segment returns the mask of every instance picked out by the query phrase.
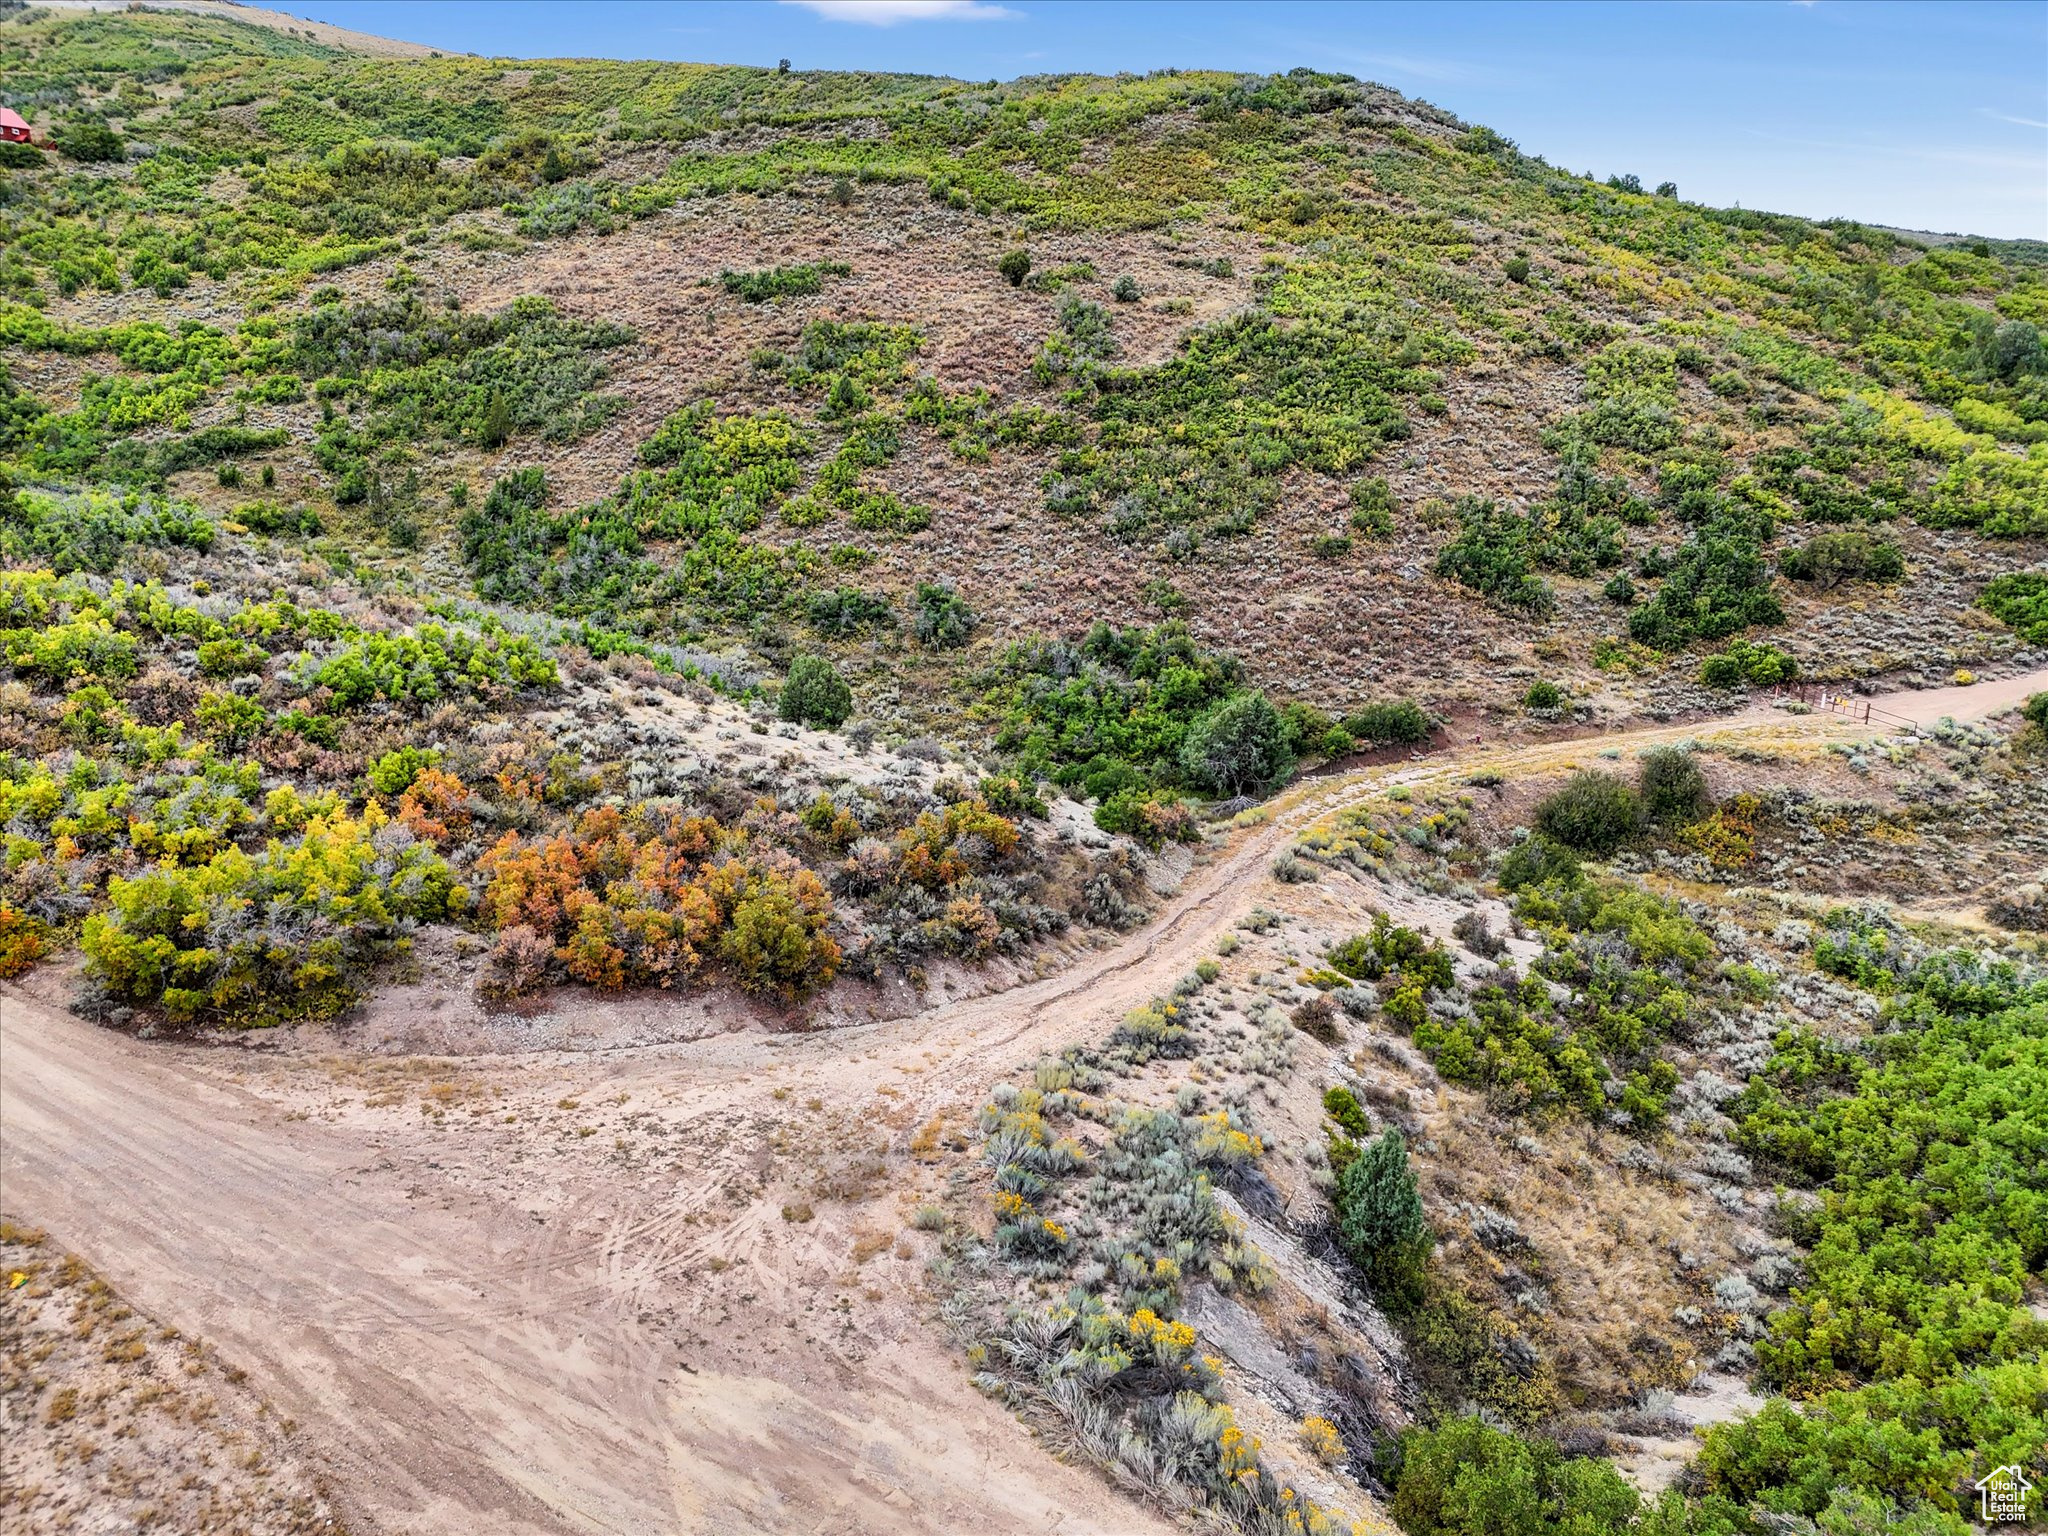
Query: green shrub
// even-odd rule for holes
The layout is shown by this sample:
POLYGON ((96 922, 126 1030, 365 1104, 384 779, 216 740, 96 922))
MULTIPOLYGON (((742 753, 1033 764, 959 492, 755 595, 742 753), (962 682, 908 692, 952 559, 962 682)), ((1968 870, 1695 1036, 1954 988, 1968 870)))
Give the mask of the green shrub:
POLYGON ((106 909, 87 917, 81 938, 89 975, 117 999, 159 1006, 176 1022, 206 1017, 236 1024, 264 1024, 286 1017, 327 1016, 348 1005, 367 966, 392 949, 404 921, 447 919, 461 901, 446 866, 429 848, 407 841, 389 846, 373 842, 370 822, 337 817, 315 819, 293 843, 274 843, 256 858, 231 847, 188 869, 167 868, 109 883, 106 909))
POLYGON ((920 643, 936 649, 957 648, 966 642, 979 621, 971 608, 948 583, 920 583, 915 588, 912 616, 912 632, 920 643))
POLYGON ((1825 589, 1846 581, 1891 582, 1904 576, 1904 559, 1897 546, 1860 530, 1841 530, 1817 535, 1806 544, 1786 552, 1780 562, 1780 569, 1788 578, 1812 583, 1825 589))
POLYGON ((1525 693, 1523 700, 1525 707, 1532 711, 1550 711, 1559 709, 1565 702, 1566 694, 1560 686, 1552 681, 1539 679, 1531 684, 1525 693))
POLYGON ((1262 692, 1242 692, 1225 699, 1198 718, 1188 730, 1181 754, 1181 766, 1191 781, 1227 797, 1247 793, 1261 796, 1284 782, 1294 769, 1294 757, 1287 744, 1287 731, 1280 715, 1262 692))
POLYGON ((232 678, 261 672, 268 661, 268 654, 259 646, 235 637, 225 637, 220 639, 201 642, 197 648, 199 670, 203 676, 218 678, 232 678))
POLYGON ((1569 848, 1537 833, 1514 845, 1504 857, 1498 875, 1498 882, 1504 891, 1513 892, 1554 881, 1566 886, 1577 883, 1582 877, 1577 858, 1569 848))
POLYGON ((1425 992, 1447 991, 1456 983, 1453 961, 1440 942, 1429 940, 1419 932, 1391 922, 1384 913, 1378 913, 1369 934, 1359 934, 1333 945, 1326 958, 1336 972, 1357 981, 1377 981, 1388 977, 1415 983, 1425 992))
POLYGON ((406 745, 376 759, 369 767, 367 777, 370 787, 379 794, 389 797, 401 795, 421 773, 438 762, 441 754, 435 750, 406 745))
POLYGON ((1519 254, 1509 258, 1504 264, 1503 271, 1510 281, 1519 284, 1526 284, 1531 273, 1531 263, 1527 257, 1519 254))
POLYGON ((100 491, 57 493, 28 489, 14 494, 0 519, 0 556, 22 563, 33 563, 63 575, 78 571, 110 572, 130 546, 185 547, 203 552, 211 549, 216 535, 215 525, 193 504, 131 491, 120 497, 100 491))
POLYGON ((719 281, 726 292, 748 303, 763 303, 778 297, 811 295, 820 291, 826 278, 848 276, 852 270, 844 262, 827 261, 780 266, 756 271, 722 270, 719 281))
POLYGON ((481 506, 463 512, 457 526, 462 556, 475 577, 478 593, 489 599, 533 602, 543 597, 556 528, 546 509, 550 491, 545 473, 540 467, 527 467, 495 480, 481 506))
POLYGON ((1707 686, 1729 688, 1744 686, 1772 686, 1792 679, 1796 674, 1796 664, 1789 654, 1773 646, 1739 640, 1722 652, 1704 659, 1699 672, 1700 681, 1707 686))
POLYGON ((1000 751, 1017 753, 1020 770, 1102 800, 1123 790, 1188 784, 1182 752, 1192 725, 1210 708, 1244 689, 1235 659, 1204 651, 1194 643, 1184 622, 1172 619, 1150 629, 1094 625, 1078 647, 1058 642, 1019 643, 1008 648, 989 675, 985 700, 1002 718, 995 743, 1000 751))
POLYGON ((1413 1173, 1409 1167, 1405 1140, 1398 1131, 1391 1130, 1362 1147, 1340 1173, 1333 1196, 1338 1242, 1384 1304, 1406 1309, 1420 1299, 1432 1239, 1413 1173))
POLYGON ((1711 806, 1708 785, 1695 755, 1690 751, 1674 745, 1649 749, 1641 756, 1638 788, 1648 815, 1657 821, 1673 825, 1689 824, 1703 817, 1711 806))
POLYGON ((1028 250, 1014 249, 1002 255, 997 265, 998 271, 1013 287, 1022 285, 1032 266, 1032 259, 1028 250))
POLYGON ((1433 720, 1419 705, 1408 699, 1370 703, 1346 717, 1341 723, 1343 730, 1357 741, 1383 745, 1413 744, 1427 740, 1434 728, 1433 720))
POLYGON ((1549 1440, 1519 1437, 1471 1417, 1449 1419, 1435 1429, 1411 1429, 1401 1436, 1391 1512, 1407 1536, 1633 1536, 1643 1515, 1640 1498, 1609 1462, 1593 1457, 1567 1457, 1549 1440))
POLYGON ((1546 798, 1537 808, 1534 820, 1536 830, 1552 841, 1581 853, 1607 858, 1640 835, 1645 823, 1645 809, 1636 791, 1617 777, 1592 770, 1578 772, 1566 785, 1546 798))
POLYGON ((267 713, 257 700, 232 693, 210 692, 201 696, 195 712, 196 722, 209 739, 227 748, 237 750, 245 747, 265 730, 268 722, 267 713))
POLYGON ((1141 296, 1141 291, 1135 279, 1127 273, 1116 278, 1111 290, 1112 296, 1116 301, 1123 303, 1136 302, 1141 296))
POLYGON ((826 658, 812 655, 800 655, 792 660, 779 697, 779 712, 782 719, 818 728, 832 729, 842 724, 852 712, 852 694, 849 686, 826 658))
POLYGON ((1978 605, 2008 625, 2015 633, 2032 645, 2048 645, 2048 571, 2020 571, 1999 576, 1988 583, 1978 598, 1978 605))
POLYGON ((1114 356, 1118 347, 1108 313, 1100 305, 1070 293, 1062 299, 1056 330, 1051 334, 1033 364, 1033 375, 1041 384, 1051 384, 1063 376, 1086 379, 1091 377, 1099 365, 1114 356))
POLYGON ((886 628, 894 624, 896 616, 890 600, 884 595, 865 593, 849 585, 816 593, 809 600, 806 611, 810 624, 825 636, 847 637, 866 629, 886 628))
POLYGON ((86 120, 69 123, 57 130, 54 136, 55 147, 67 158, 82 163, 118 162, 126 157, 126 147, 119 135, 103 123, 86 120))
POLYGON ((2048 442, 2036 442, 2022 456, 1996 448, 1982 448, 1950 466, 1933 487, 1922 520, 1936 527, 1970 526, 1991 537, 2040 538, 2048 535, 2048 442))
MULTIPOLYGON (((1554 1369, 1540 1354, 1532 1360, 1526 1336, 1519 1324, 1470 1297, 1456 1280, 1440 1267, 1433 1272, 1423 1305, 1403 1321, 1403 1330, 1427 1410, 1441 1422, 1476 1409, 1522 1428, 1531 1428, 1552 1416, 1559 1405, 1560 1393, 1554 1369)), ((1400 1446, 1396 1442, 1390 1476, 1398 1479, 1400 1446)), ((1517 1527, 1498 1527, 1495 1536, 1511 1536, 1517 1527)))
POLYGON ((2042 1420, 2024 1407, 2034 1372, 2008 1366, 1944 1384, 1937 1392, 1914 1382, 1826 1394, 1803 1407, 1775 1397, 1750 1417, 1711 1427, 1692 1469, 1708 1505, 1776 1512, 1770 1525, 1783 1529, 1817 1530, 1829 1536, 1966 1536, 1978 1528, 1957 1516, 1975 1502, 1958 1501, 1956 1492, 1996 1465, 2028 1465, 2029 1452, 2038 1452, 2042 1420))
MULTIPOLYGON (((152 446, 144 471, 156 484, 180 471, 271 449, 279 449, 292 439, 282 427, 234 426, 228 421, 152 446)), ((231 475, 243 473, 234 465, 224 465, 231 475)), ((239 479, 223 479, 223 485, 237 485, 239 479)))
POLYGON ((988 776, 980 781, 979 790, 990 809, 1001 815, 1013 818, 1023 816, 1044 820, 1048 814, 1048 805, 1035 783, 1016 776, 988 776))
POLYGON ((2027 1312, 2017 1278, 2048 1260, 2048 1194, 2029 1148, 2048 1135, 2048 981, 2026 981, 2016 967, 1966 950, 1935 955, 1907 973, 1893 935, 1852 916, 1828 929, 1829 953, 1816 942, 1816 961, 1886 990, 1900 989, 1879 1049, 1864 1057, 1810 1032, 1787 1033, 1767 1070, 1755 1078, 1736 1109, 1743 1141, 1752 1153, 1828 1190, 1811 1217, 1807 1281, 1770 1321, 1757 1350, 1768 1380, 1790 1391, 1815 1391, 1855 1381, 1909 1376, 1927 1384, 1981 1366, 2041 1358, 2048 1326, 2027 1312))
POLYGON ((1323 1098, 1324 1110, 1346 1136, 1357 1142, 1363 1142, 1371 1135, 1372 1125, 1369 1117, 1350 1089, 1339 1084, 1326 1089, 1323 1098))
POLYGON ((1375 540, 1387 539, 1393 536, 1395 502, 1387 480, 1383 476, 1356 480, 1350 488, 1350 499, 1352 504, 1351 525, 1363 537, 1375 540))
POLYGON ((1316 752, 1334 724, 1325 712, 1302 701, 1292 701, 1280 710, 1288 750, 1298 757, 1316 752))
POLYGON ((1387 1015, 1408 1030, 1445 1079, 1483 1087, 1495 1113, 1546 1116, 1569 1113, 1648 1130, 1662 1122, 1679 1077, 1658 1044, 1695 1028, 1689 992, 1673 978, 1698 974, 1713 952, 1710 939, 1676 907, 1634 887, 1583 880, 1569 865, 1546 872, 1535 855, 1503 877, 1519 887, 1513 909, 1519 922, 1542 933, 1547 946, 1529 976, 1501 972, 1467 993, 1468 1013, 1441 1018, 1417 1006, 1398 1018, 1390 1000, 1387 1015), (1562 997, 1552 995, 1551 982, 1567 988, 1562 997))
POLYGON ((1438 575, 1451 577, 1502 606, 1539 616, 1551 613, 1557 604, 1550 587, 1534 574, 1533 532, 1530 521, 1481 498, 1464 496, 1455 505, 1462 531, 1440 551, 1435 568, 1438 575))
POLYGON ((1761 553, 1758 528, 1731 518, 1721 518, 1702 528, 1677 552, 1659 589, 1648 602, 1630 611, 1629 635, 1638 642, 1668 651, 1681 649, 1696 640, 1721 640, 1749 627, 1783 623, 1783 610, 1771 589, 1769 569, 1761 553))
POLYGON ((547 299, 526 295, 493 315, 472 315, 430 306, 414 291, 383 301, 345 306, 338 296, 316 305, 293 323, 288 363, 327 400, 330 413, 315 444, 315 456, 336 484, 336 499, 346 504, 365 499, 379 445, 465 441, 495 449, 517 431, 533 431, 552 441, 570 441, 588 434, 616 414, 624 401, 595 392, 612 367, 603 354, 633 339, 632 331, 614 324, 567 319, 547 299), (354 418, 334 411, 336 399, 361 405, 354 418))
POLYGON ((253 532, 273 535, 282 534, 316 535, 324 530, 318 514, 306 506, 287 508, 275 502, 259 501, 236 506, 231 515, 233 520, 253 532))
POLYGON ((814 875, 802 870, 793 878, 772 870, 752 870, 720 906, 726 923, 717 940, 719 957, 729 966, 745 990, 796 1003, 830 982, 837 971, 842 957, 839 946, 824 929, 832 916, 831 901, 814 875))
POLYGON ((1275 316, 1251 311, 1191 333, 1177 353, 1155 367, 1110 368, 1061 327, 1035 370, 1043 383, 1070 378, 1082 392, 1081 407, 1095 425, 1094 439, 1068 451, 1046 483, 1048 509, 1059 514, 1096 513, 1118 539, 1139 539, 1186 527, 1224 538, 1246 532, 1279 499, 1290 466, 1332 475, 1356 474, 1379 445, 1407 436, 1410 427, 1396 400, 1432 376, 1394 363, 1362 317, 1355 324, 1337 312, 1319 311, 1288 324, 1275 316))

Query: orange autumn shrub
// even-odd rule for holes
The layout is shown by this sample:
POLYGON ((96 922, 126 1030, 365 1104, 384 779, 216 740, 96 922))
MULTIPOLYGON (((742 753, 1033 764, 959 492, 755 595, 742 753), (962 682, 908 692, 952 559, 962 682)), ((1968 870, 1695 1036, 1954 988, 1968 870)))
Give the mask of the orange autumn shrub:
POLYGON ((835 854, 843 854, 859 839, 862 830, 859 821, 847 810, 836 804, 828 794, 820 793, 801 814, 801 821, 807 832, 826 850, 835 854))
POLYGON ((672 905, 656 905, 658 896, 635 882, 612 882, 602 899, 584 891, 571 898, 571 930, 557 953, 573 977, 593 986, 616 989, 629 984, 667 987, 694 974, 702 962, 703 952, 717 930, 718 914, 708 895, 693 886, 677 892, 672 905))
POLYGON ((949 888, 975 873, 975 863, 1007 857, 1015 848, 1020 837, 1015 824, 989 810, 985 802, 977 798, 960 801, 946 807, 943 813, 926 812, 897 836, 902 880, 935 892, 949 888))
POLYGON ((944 925, 952 939, 952 946, 962 958, 977 959, 986 956, 994 950, 1001 936, 1000 924, 996 916, 984 903, 979 895, 972 894, 949 902, 944 913, 944 925))
POLYGON ((502 929, 521 925, 547 935, 556 934, 566 920, 570 896, 583 889, 581 865, 569 840, 559 836, 529 843, 515 831, 506 833, 478 862, 478 871, 489 880, 482 901, 495 927, 502 929))
MULTIPOLYGON (((817 875, 785 853, 748 851, 746 835, 707 817, 676 817, 606 806, 584 811, 568 834, 530 842, 510 832, 485 854, 478 867, 488 879, 482 905, 498 929, 527 931, 554 945, 553 956, 576 979, 594 987, 668 986, 694 975, 713 954, 726 963, 743 988, 793 1001, 831 981, 843 956, 826 929, 834 914, 832 899, 817 875)), ((508 951, 507 975, 518 968, 508 951)))
POLYGON ((743 988, 792 1002, 825 986, 836 974, 843 955, 836 941, 824 931, 834 912, 831 897, 818 877, 785 854, 770 853, 745 860, 733 858, 706 869, 700 882, 724 921, 717 950, 743 988))
POLYGON ((421 771, 399 798, 399 820, 421 839, 442 846, 471 826, 473 817, 469 807, 470 790, 458 776, 435 767, 427 767, 421 771))
POLYGON ((8 904, 0 901, 0 979, 14 978, 25 972, 47 953, 49 932, 46 924, 8 904))

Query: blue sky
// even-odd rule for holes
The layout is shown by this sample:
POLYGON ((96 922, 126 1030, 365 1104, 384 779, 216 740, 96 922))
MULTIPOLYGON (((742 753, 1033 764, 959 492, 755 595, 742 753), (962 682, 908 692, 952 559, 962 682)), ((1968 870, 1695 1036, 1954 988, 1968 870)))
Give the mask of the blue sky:
POLYGON ((520 57, 601 56, 769 65, 786 56, 799 67, 898 70, 984 79, 1050 72, 1204 67, 1266 72, 1305 64, 1371 78, 1492 127, 1562 167, 1678 183, 1682 196, 1704 202, 1985 235, 2048 238, 2048 3, 1773 3, 1566 4, 1080 3, 1075 0, 399 0, 283 0, 278 10, 457 51, 520 57))

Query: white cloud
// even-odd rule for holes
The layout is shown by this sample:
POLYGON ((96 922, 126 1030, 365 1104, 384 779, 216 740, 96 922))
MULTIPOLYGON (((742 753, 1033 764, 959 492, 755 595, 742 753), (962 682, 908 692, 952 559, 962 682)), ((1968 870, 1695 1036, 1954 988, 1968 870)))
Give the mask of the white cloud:
POLYGON ((1514 75, 1491 66, 1448 57, 1368 51, 1332 44, 1325 39, 1288 34, 1282 40, 1285 44, 1302 49, 1314 48, 1321 59, 1399 78, 1408 77, 1438 84, 1505 85, 1519 83, 1514 75))
POLYGON ((1986 108, 1979 108, 1981 114, 1994 120, 2031 129, 2048 129, 2048 121, 2044 121, 2011 115, 1986 108))
POLYGON ((1017 18, 1020 13, 986 0, 781 0, 786 4, 795 4, 826 19, 882 27, 893 26, 900 22, 926 20, 954 20, 977 21, 1017 18))

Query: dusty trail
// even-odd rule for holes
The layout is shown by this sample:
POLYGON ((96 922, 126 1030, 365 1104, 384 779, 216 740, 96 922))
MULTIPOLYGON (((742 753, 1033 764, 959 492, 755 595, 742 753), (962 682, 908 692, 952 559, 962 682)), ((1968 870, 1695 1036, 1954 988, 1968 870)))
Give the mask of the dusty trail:
MULTIPOLYGON (((919 1298, 917 1256, 886 1256, 851 1278, 844 1254, 862 1228, 894 1236, 902 1213, 857 1195, 811 1222, 787 1219, 783 1193, 767 1188, 768 1146, 828 1123, 890 1138, 882 1194, 917 1176, 903 1149, 926 1117, 969 1113, 994 1083, 1045 1051, 1100 1034, 1118 1014, 1171 985, 1256 898, 1274 854, 1316 821, 1369 791, 1494 769, 1511 772, 1692 736, 1820 740, 1860 733, 1844 721, 1757 711, 1724 720, 1449 755, 1301 785, 1196 872, 1148 928, 1045 979, 901 1020, 803 1036, 744 1034, 604 1056, 544 1055, 491 1065, 525 1121, 578 1102, 632 1101, 663 1137, 663 1160, 607 1154, 599 1137, 559 1147, 541 1128, 477 1154, 430 1124, 334 1108, 331 1083, 305 1061, 152 1044, 94 1028, 11 987, 0 989, 0 1204, 91 1260, 138 1306, 212 1340, 311 1432, 342 1508, 365 1528, 387 1532, 1028 1531, 1131 1533, 1166 1529, 1156 1518, 1037 1449, 1010 1416, 972 1391, 919 1298)), ((1936 713, 1994 712, 2048 683, 2042 674, 1996 685, 1936 713)), ((1879 706, 1929 719, 1926 696, 1900 695, 1879 706)))

